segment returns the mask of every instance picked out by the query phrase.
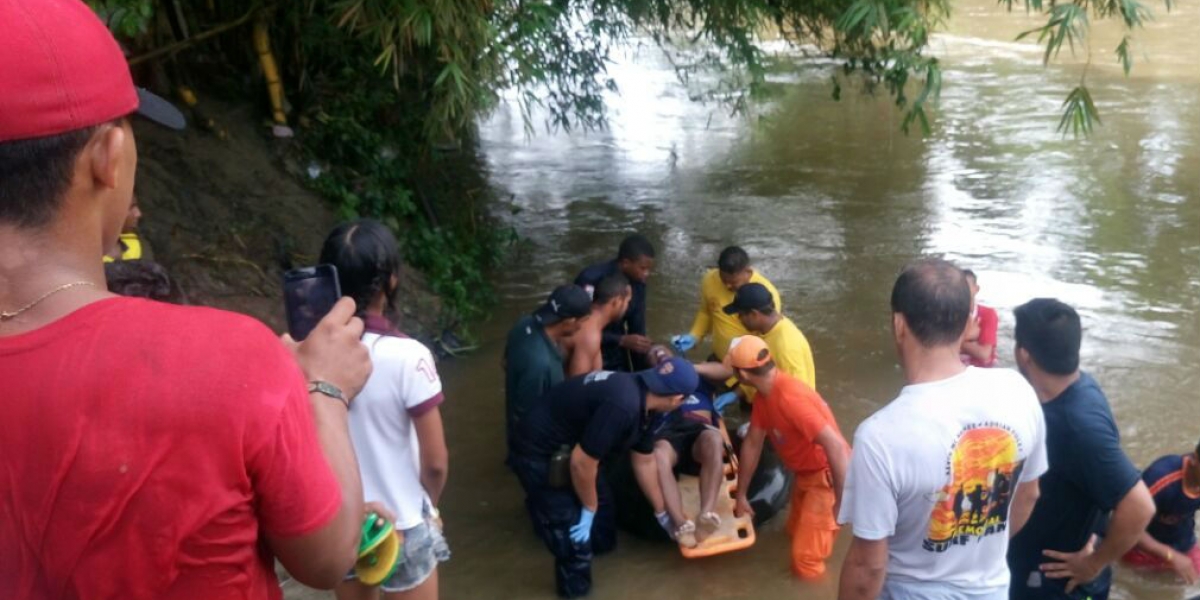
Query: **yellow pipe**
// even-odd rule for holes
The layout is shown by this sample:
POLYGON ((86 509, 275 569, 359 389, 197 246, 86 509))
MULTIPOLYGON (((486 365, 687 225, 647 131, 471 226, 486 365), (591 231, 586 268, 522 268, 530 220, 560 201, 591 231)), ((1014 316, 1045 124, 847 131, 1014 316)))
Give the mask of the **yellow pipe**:
POLYGON ((255 24, 253 31, 253 40, 255 49, 259 57, 262 69, 267 83, 270 100, 272 107, 274 121, 280 125, 286 125, 287 121, 283 108, 283 88, 274 56, 271 50, 268 29, 268 22, 264 19, 258 19, 255 24))

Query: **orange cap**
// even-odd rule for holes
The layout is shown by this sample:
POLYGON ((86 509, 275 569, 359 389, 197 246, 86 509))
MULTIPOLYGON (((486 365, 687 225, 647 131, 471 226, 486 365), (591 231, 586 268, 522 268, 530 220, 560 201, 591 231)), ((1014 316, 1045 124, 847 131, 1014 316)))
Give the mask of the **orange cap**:
POLYGON ((733 338, 723 363, 729 368, 752 369, 764 365, 772 359, 767 345, 762 338, 750 335, 733 338))

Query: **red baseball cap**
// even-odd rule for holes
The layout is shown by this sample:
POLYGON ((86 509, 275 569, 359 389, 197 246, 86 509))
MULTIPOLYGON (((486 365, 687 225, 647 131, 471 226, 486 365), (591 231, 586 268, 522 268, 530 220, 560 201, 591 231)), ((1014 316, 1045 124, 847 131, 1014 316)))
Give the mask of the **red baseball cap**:
POLYGON ((0 0, 0 142, 49 136, 94 126, 135 113, 173 129, 182 129, 185 124, 184 116, 166 100, 134 86, 127 62, 115 39, 93 11, 80 0, 0 0))

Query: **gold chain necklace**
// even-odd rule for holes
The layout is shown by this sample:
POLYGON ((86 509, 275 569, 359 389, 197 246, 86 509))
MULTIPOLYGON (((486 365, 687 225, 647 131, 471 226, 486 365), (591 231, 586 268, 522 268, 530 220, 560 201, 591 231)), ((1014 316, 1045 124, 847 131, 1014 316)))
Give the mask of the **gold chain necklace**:
POLYGON ((54 294, 76 287, 83 286, 90 286, 95 287, 94 283, 86 281, 79 281, 65 284, 51 290, 24 306, 14 311, 0 311, 0 322, 8 322, 42 302, 54 294))

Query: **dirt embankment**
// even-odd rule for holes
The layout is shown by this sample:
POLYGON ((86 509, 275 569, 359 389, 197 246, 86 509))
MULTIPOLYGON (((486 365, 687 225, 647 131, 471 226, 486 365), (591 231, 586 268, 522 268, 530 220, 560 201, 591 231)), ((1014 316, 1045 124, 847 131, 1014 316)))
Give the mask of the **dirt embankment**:
MULTIPOLYGON (((144 215, 140 229, 156 260, 163 265, 191 304, 207 305, 245 313, 262 320, 278 332, 284 329, 281 287, 282 273, 290 268, 314 264, 325 236, 338 219, 325 201, 298 181, 299 169, 287 167, 288 141, 271 139, 269 128, 261 124, 253 107, 207 101, 203 109, 216 125, 216 130, 193 126, 177 134, 149 124, 138 124, 139 166, 136 190, 144 215)), ((406 268, 401 280, 402 326, 409 334, 430 340, 441 306, 418 272, 406 268)))

